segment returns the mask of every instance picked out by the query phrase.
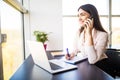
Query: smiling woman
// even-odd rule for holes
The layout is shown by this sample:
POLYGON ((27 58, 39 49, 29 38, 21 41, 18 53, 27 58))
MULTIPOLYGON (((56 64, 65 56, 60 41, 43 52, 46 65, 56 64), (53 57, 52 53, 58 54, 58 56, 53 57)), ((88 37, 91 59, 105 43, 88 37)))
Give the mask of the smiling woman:
POLYGON ((71 43, 72 43, 74 36, 73 36, 77 29, 78 28, 79 28, 78 20, 77 15, 77 8, 82 4, 90 3, 91 4, 95 5, 99 11, 98 10, 100 17, 99 15, 101 23, 105 29, 109 34, 109 46, 107 47, 118 48, 119 50, 120 46, 120 43, 119 36, 116 35, 119 34, 120 34, 120 24, 118 24, 120 20, 120 8, 119 6, 120 0, 115 0, 117 1, 111 0, 102 0, 100 1, 92 0, 92 2, 89 0, 62 0, 62 5, 63 9, 62 7, 63 13, 63 42, 64 50, 66 47, 70 47, 68 48, 72 49, 71 43))
MULTIPOLYGON (((67 48, 75 49, 73 48, 71 43, 72 43, 74 38, 73 34, 74 34, 76 29, 80 27, 80 25, 78 25, 77 10, 78 6, 81 6, 81 4, 87 4, 87 3, 95 5, 99 12, 98 11, 99 15, 99 16, 101 23, 102 24, 104 29, 108 32, 109 40, 108 45, 107 47, 111 48, 115 48, 120 49, 120 36, 117 34, 120 34, 120 26, 119 28, 120 24, 119 25, 120 17, 120 8, 119 6, 120 0, 115 0, 117 1, 111 0, 102 0, 100 1, 92 0, 92 2, 89 0, 62 0, 63 2, 63 36, 64 48, 69 47, 67 48)), ((112 64, 108 62, 110 65, 112 64)), ((103 37, 102 41, 104 39, 103 37)), ((108 71, 109 73, 111 72, 109 71, 108 71)), ((117 75, 112 75, 115 76, 117 75)), ((107 67, 109 67, 108 65, 107 67)))

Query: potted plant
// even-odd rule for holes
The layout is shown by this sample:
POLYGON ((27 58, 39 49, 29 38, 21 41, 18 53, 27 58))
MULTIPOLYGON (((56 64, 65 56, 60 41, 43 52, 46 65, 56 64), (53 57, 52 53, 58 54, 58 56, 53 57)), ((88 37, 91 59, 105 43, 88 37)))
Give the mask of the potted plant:
POLYGON ((41 42, 43 43, 43 44, 46 51, 47 44, 45 44, 46 41, 48 41, 48 33, 41 31, 34 31, 34 35, 36 36, 36 41, 41 42))

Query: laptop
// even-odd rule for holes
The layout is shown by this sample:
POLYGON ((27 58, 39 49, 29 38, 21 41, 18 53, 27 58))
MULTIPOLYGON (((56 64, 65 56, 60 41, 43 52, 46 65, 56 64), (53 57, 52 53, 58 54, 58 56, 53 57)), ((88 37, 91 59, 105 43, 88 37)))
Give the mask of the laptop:
POLYGON ((63 61, 58 59, 54 59, 48 60, 47 54, 45 50, 42 42, 32 41, 27 41, 27 42, 29 49, 30 52, 36 65, 42 68, 52 74, 58 73, 61 72, 70 70, 75 69, 77 69, 77 66, 75 65, 69 64, 63 61))

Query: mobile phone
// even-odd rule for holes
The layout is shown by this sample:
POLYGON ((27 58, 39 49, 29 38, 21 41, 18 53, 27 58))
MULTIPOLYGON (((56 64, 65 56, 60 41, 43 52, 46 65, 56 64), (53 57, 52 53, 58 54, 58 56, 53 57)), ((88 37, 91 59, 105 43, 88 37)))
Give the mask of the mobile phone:
MULTIPOLYGON (((85 25, 83 25, 80 30, 80 34, 84 29, 84 27, 88 27, 85 25)), ((88 18, 92 20, 93 16, 91 16, 88 18)))
POLYGON ((91 16, 88 18, 92 20, 93 16, 91 16))
MULTIPOLYGON (((93 17, 91 16, 89 18, 91 21, 93 17)), ((87 27, 85 24, 84 27, 87 27)))

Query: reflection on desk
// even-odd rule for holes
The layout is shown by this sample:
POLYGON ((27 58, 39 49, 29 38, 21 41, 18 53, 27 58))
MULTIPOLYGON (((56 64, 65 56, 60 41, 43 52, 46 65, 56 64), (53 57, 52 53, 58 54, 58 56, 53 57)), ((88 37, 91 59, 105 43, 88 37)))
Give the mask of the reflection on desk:
POLYGON ((31 75, 31 79, 29 80, 52 80, 52 74, 51 74, 44 70, 35 65, 34 65, 32 74, 31 75))
POLYGON ((80 74, 81 80, 114 80, 111 76, 106 73, 94 65, 89 64, 88 61, 85 61, 83 62, 79 64, 78 63, 78 67, 79 71, 78 69, 79 73, 78 72, 79 76, 80 74))
MULTIPOLYGON (((73 70, 60 73, 56 74, 53 75, 49 73, 41 68, 35 65, 31 55, 24 61, 24 62, 20 67, 14 74, 10 79, 11 80, 114 80, 113 78, 103 71, 94 65, 90 65, 87 60, 84 61, 77 64, 76 64, 78 67, 78 69, 73 70)), ((50 53, 48 52, 47 52, 48 54, 50 53)))

